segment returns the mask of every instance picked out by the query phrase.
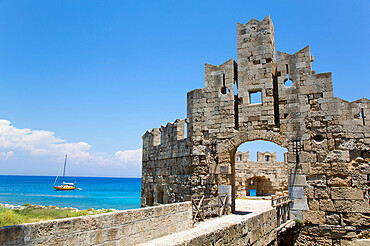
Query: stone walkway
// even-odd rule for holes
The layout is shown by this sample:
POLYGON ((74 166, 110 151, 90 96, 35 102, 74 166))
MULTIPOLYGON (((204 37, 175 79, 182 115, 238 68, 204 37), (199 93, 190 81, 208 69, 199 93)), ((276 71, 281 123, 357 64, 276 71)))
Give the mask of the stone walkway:
POLYGON ((251 200, 241 199, 236 199, 236 211, 251 212, 255 212, 261 210, 265 210, 271 208, 271 200, 267 200, 255 199, 251 200))
POLYGON ((221 230, 223 228, 228 227, 234 224, 238 224, 242 222, 258 215, 272 209, 271 204, 271 200, 254 200, 236 199, 236 213, 234 214, 209 219, 203 222, 197 223, 194 228, 184 231, 172 234, 159 238, 153 240, 147 243, 141 244, 139 245, 152 246, 170 246, 181 245, 185 242, 189 241, 192 239, 217 231, 221 230))

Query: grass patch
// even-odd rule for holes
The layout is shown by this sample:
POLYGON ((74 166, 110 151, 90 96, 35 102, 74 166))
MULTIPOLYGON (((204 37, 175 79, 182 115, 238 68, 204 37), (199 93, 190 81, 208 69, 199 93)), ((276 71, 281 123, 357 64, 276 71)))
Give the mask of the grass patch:
POLYGON ((112 210, 96 210, 92 209, 86 210, 80 210, 76 211, 71 209, 59 209, 56 207, 52 207, 34 208, 34 206, 27 204, 23 210, 13 210, 0 206, 0 227, 4 226, 15 225, 25 223, 37 222, 37 221, 57 219, 90 215, 112 212, 112 210))

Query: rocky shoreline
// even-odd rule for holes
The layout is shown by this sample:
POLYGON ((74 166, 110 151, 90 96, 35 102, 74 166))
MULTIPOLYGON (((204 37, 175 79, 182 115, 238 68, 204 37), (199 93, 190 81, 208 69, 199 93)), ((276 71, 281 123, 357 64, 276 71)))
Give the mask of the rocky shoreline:
POLYGON ((113 212, 117 211, 121 211, 113 208, 107 209, 104 208, 98 209, 91 208, 87 209, 79 209, 71 207, 62 207, 50 205, 51 206, 38 205, 34 205, 30 204, 20 205, 6 204, 0 203, 0 207, 3 207, 12 210, 16 210, 20 211, 26 208, 41 209, 56 209, 67 210, 73 212, 83 211, 87 210, 89 212, 94 213, 91 211, 103 212, 101 211, 109 210, 113 212))

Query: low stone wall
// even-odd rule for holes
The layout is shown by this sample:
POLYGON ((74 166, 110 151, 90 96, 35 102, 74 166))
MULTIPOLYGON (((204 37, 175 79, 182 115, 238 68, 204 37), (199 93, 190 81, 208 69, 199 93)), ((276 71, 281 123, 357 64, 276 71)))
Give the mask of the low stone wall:
POLYGON ((256 212, 244 215, 237 215, 233 214, 210 220, 197 224, 195 228, 156 239, 141 245, 150 246, 177 246, 220 245, 267 245, 276 240, 277 234, 277 220, 276 209, 269 209, 264 211, 256 212))
POLYGON ((190 202, 179 203, 122 211, 96 215, 54 220, 3 227, 0 228, 0 245, 66 245, 70 246, 75 245, 133 245, 146 242, 159 237, 189 229, 192 225, 192 210, 190 202))

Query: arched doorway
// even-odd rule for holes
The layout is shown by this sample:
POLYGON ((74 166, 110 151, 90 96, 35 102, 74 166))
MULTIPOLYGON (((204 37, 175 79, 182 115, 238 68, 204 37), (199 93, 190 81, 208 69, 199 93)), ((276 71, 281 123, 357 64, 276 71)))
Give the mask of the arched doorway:
POLYGON ((258 140, 244 143, 238 147, 235 156, 235 190, 236 198, 247 198, 250 196, 267 196, 281 194, 283 191, 288 189, 288 166, 286 160, 287 149, 271 142, 258 140))
MULTIPOLYGON (((236 161, 241 158, 237 153, 239 146, 245 143, 260 140, 269 142, 279 146, 286 149, 284 150, 288 152, 289 141, 283 137, 280 133, 271 131, 260 130, 258 131, 252 131, 241 133, 233 138, 232 141, 224 142, 219 148, 225 154, 221 154, 226 156, 228 151, 229 158, 228 160, 230 164, 231 168, 230 189, 231 187, 231 210, 235 212, 235 201, 237 193, 236 184, 236 161)), ((262 193, 260 194, 272 193, 271 191, 267 192, 266 187, 269 189, 269 183, 264 180, 260 179, 256 181, 261 185, 265 185, 264 189, 260 189, 262 193)), ((265 161, 270 161, 271 155, 268 155, 268 159, 265 154, 263 157, 265 161)), ((288 169, 286 175, 286 179, 288 179, 288 169)), ((255 175, 262 177, 265 175, 255 175)))

